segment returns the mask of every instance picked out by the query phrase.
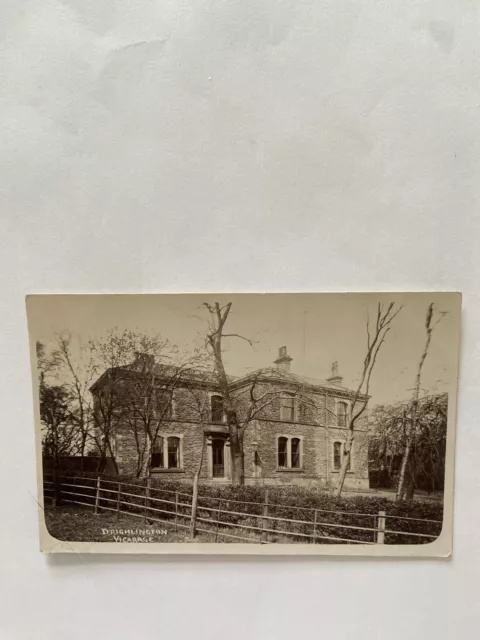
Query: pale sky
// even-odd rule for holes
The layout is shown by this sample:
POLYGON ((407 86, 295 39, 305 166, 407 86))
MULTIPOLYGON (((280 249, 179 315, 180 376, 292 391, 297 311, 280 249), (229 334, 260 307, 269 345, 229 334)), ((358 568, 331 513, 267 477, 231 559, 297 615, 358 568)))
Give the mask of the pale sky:
POLYGON ((433 300, 437 311, 448 312, 434 330, 431 345, 423 370, 421 389, 430 392, 454 391, 456 384, 460 306, 460 295, 452 293, 374 294, 269 294, 201 295, 99 295, 31 296, 28 301, 29 325, 33 339, 49 344, 56 334, 66 330, 84 340, 99 336, 114 327, 136 330, 151 334, 158 333, 183 348, 201 344, 205 336, 207 315, 202 302, 234 303, 224 332, 240 334, 255 342, 253 347, 243 340, 232 338, 225 339, 225 363, 229 374, 240 375, 257 368, 270 366, 276 357, 280 346, 286 345, 292 359, 291 372, 324 379, 330 375, 332 362, 337 361, 345 386, 354 387, 360 373, 366 349, 366 313, 374 318, 377 302, 403 304, 403 309, 395 320, 379 355, 371 383, 371 404, 395 402, 410 397, 419 359, 425 340, 425 317, 428 304, 433 300))

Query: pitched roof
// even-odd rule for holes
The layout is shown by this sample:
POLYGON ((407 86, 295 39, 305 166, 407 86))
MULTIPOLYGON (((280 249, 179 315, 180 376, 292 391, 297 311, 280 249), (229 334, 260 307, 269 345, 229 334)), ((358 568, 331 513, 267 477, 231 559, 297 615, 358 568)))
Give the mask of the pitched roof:
POLYGON ((283 370, 278 367, 267 367, 258 369, 238 378, 234 382, 234 386, 241 386, 245 383, 256 378, 264 380, 269 380, 288 383, 299 386, 317 387, 323 389, 327 389, 354 394, 354 391, 340 384, 331 382, 327 380, 314 378, 297 374, 290 371, 283 370))
MULTIPOLYGON (((354 391, 342 385, 325 380, 301 375, 274 366, 257 369, 242 376, 227 376, 233 388, 241 387, 255 379, 266 381, 285 383, 290 385, 342 392, 353 396, 354 391)), ((209 384, 216 387, 215 374, 213 370, 194 368, 184 368, 173 365, 155 363, 154 368, 155 375, 160 379, 172 378, 179 372, 179 379, 184 382, 209 384)), ((131 365, 108 368, 91 386, 89 390, 94 391, 109 372, 140 373, 139 369, 131 365)))

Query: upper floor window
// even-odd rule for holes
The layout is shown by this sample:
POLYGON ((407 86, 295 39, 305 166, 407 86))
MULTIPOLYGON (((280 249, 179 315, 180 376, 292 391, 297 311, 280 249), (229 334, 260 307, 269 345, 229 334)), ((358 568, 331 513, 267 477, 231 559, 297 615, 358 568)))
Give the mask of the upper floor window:
POLYGON ((157 418, 161 420, 166 419, 172 419, 173 394, 171 390, 165 389, 158 389, 156 393, 155 402, 155 411, 157 418))
POLYGON ((220 423, 224 421, 224 406, 223 399, 221 395, 216 394, 211 396, 211 422, 216 423, 220 423))
POLYGON ((152 452, 151 463, 151 468, 164 469, 177 469, 181 468, 182 452, 182 439, 177 436, 157 436, 152 452))
POLYGON ((301 469, 303 466, 303 450, 301 437, 280 436, 277 440, 277 454, 278 468, 290 469, 301 469))
POLYGON ((348 406, 346 402, 338 402, 337 407, 337 422, 338 426, 342 427, 346 427, 347 425, 348 406))
POLYGON ((280 420, 288 422, 295 422, 295 396, 292 394, 286 394, 281 398, 280 413, 280 420))
POLYGON ((299 416, 301 421, 305 421, 307 418, 308 417, 307 406, 305 402, 300 402, 299 407, 299 416))

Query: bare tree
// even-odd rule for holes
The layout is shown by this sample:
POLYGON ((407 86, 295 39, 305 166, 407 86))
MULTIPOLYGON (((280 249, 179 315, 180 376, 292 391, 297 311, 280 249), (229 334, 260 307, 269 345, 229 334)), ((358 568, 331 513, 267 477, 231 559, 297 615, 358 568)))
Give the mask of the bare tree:
POLYGON ((413 497, 414 485, 414 474, 412 469, 409 475, 410 480, 409 487, 408 496, 406 496, 405 489, 405 483, 407 467, 411 464, 411 458, 412 450, 415 445, 415 440, 418 429, 418 417, 419 399, 422 371, 430 346, 434 327, 439 323, 445 314, 442 311, 437 321, 433 324, 434 316, 434 304, 430 303, 427 309, 425 324, 426 336, 424 347, 419 360, 411 404, 408 413, 405 414, 405 427, 406 439, 403 457, 399 475, 396 499, 401 501, 405 497, 413 497))
POLYGON ((108 369, 95 392, 95 404, 94 419, 97 433, 96 440, 102 458, 111 457, 114 465, 118 472, 115 456, 116 434, 121 431, 130 435, 134 441, 137 458, 135 474, 139 477, 146 477, 150 472, 153 451, 159 433, 163 425, 170 422, 172 415, 172 402, 174 390, 187 378, 202 367, 205 356, 196 351, 192 354, 181 353, 178 348, 160 335, 149 335, 133 331, 111 331, 106 338, 91 345, 102 370, 108 369))
POLYGON ((194 371, 198 376, 200 361, 196 355, 189 357, 173 365, 158 362, 158 358, 165 360, 169 357, 165 352, 167 345, 158 342, 150 344, 150 352, 136 359, 137 364, 130 372, 125 394, 125 407, 127 420, 134 435, 137 453, 137 476, 144 477, 149 474, 151 465, 152 455, 158 435, 164 425, 169 423, 172 417, 172 408, 173 396, 175 389, 184 384, 194 371))
POLYGON ((56 341, 50 359, 52 370, 55 376, 69 392, 70 421, 75 431, 78 448, 78 454, 81 459, 81 467, 84 468, 88 442, 93 437, 92 428, 92 404, 89 389, 92 383, 95 372, 95 367, 91 352, 88 346, 74 340, 68 332, 56 336, 56 341))
POLYGON ((382 304, 378 303, 375 325, 371 329, 369 320, 367 318, 367 349, 359 382, 353 397, 346 433, 346 439, 343 451, 342 463, 334 493, 337 498, 341 495, 347 471, 350 465, 352 448, 356 425, 368 406, 370 382, 378 354, 393 321, 403 307, 395 308, 393 301, 385 308, 382 304))
MULTIPOLYGON (((280 376, 284 382, 288 383, 288 389, 291 397, 302 397, 302 387, 294 377, 285 372, 281 372, 277 369, 263 370, 252 377, 250 383, 244 390, 232 392, 232 386, 223 364, 223 339, 232 337, 243 339, 252 346, 253 342, 249 339, 237 333, 225 333, 224 329, 233 303, 228 303, 222 307, 217 302, 213 305, 203 303, 210 313, 209 329, 207 336, 207 344, 211 351, 213 357, 216 380, 222 396, 230 441, 232 480, 232 485, 243 485, 245 480, 245 466, 244 439, 245 431, 252 422, 262 416, 262 412, 271 404, 284 396, 286 391, 285 386, 280 389, 274 387, 271 383, 280 376)), ((304 402, 314 404, 311 398, 304 394, 304 402)))
MULTIPOLYGON (((93 438, 100 455, 100 471, 104 468, 107 458, 111 458, 116 474, 118 470, 115 446, 117 433, 121 430, 130 430, 135 440, 138 458, 137 463, 137 475, 145 475, 149 468, 153 444, 160 424, 166 416, 171 405, 171 400, 164 402, 171 385, 162 392, 162 386, 159 382, 157 367, 163 366, 165 371, 174 358, 177 349, 159 335, 150 336, 140 332, 126 330, 122 332, 111 330, 104 339, 91 341, 90 346, 96 364, 95 368, 98 374, 102 374, 94 390, 94 409, 93 413, 94 431, 93 438)), ((172 369, 169 375, 173 381, 177 375, 176 370, 172 369)))
POLYGON ((209 387, 212 391, 215 387, 215 382, 211 374, 208 370, 203 372, 202 378, 200 386, 195 386, 187 385, 185 390, 186 394, 184 404, 184 409, 189 411, 190 415, 200 423, 202 427, 200 454, 194 476, 193 480, 192 503, 192 514, 190 528, 190 535, 193 539, 196 534, 196 524, 199 481, 203 464, 205 449, 205 429, 210 423, 210 397, 208 391, 209 387))
POLYGON ((223 362, 222 340, 227 337, 243 337, 236 334, 224 334, 224 328, 231 309, 232 303, 228 303, 222 308, 217 301, 214 305, 204 303, 210 314, 209 330, 207 334, 207 345, 211 348, 218 385, 222 396, 230 440, 230 445, 232 468, 232 485, 244 485, 244 464, 243 433, 233 398, 230 390, 230 386, 223 362))

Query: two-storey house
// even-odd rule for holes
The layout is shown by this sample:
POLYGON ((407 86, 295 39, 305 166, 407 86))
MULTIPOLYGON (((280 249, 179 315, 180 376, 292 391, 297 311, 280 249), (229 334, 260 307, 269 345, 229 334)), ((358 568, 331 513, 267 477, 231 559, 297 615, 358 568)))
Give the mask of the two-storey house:
MULTIPOLYGON (((175 368, 158 366, 148 358, 149 368, 133 366, 114 371, 107 370, 91 388, 98 420, 106 419, 105 407, 115 405, 109 429, 112 448, 120 474, 138 474, 142 470, 150 474, 191 481, 199 467, 201 482, 228 483, 231 479, 230 443, 221 394, 213 376, 189 369, 177 376, 175 368), (142 376, 150 376, 150 384, 144 385, 142 376), (155 402, 147 406, 153 388, 155 402), (130 393, 133 384, 135 394, 130 393)), ((341 466, 346 432, 352 410, 354 392, 344 386, 336 362, 332 368, 332 376, 324 380, 305 377, 290 371, 292 359, 283 346, 274 365, 230 380, 230 393, 235 402, 240 423, 244 429, 244 450, 245 484, 293 484, 305 486, 335 484, 341 466)), ((368 489, 368 438, 365 412, 355 429, 355 438, 345 487, 368 489)))

